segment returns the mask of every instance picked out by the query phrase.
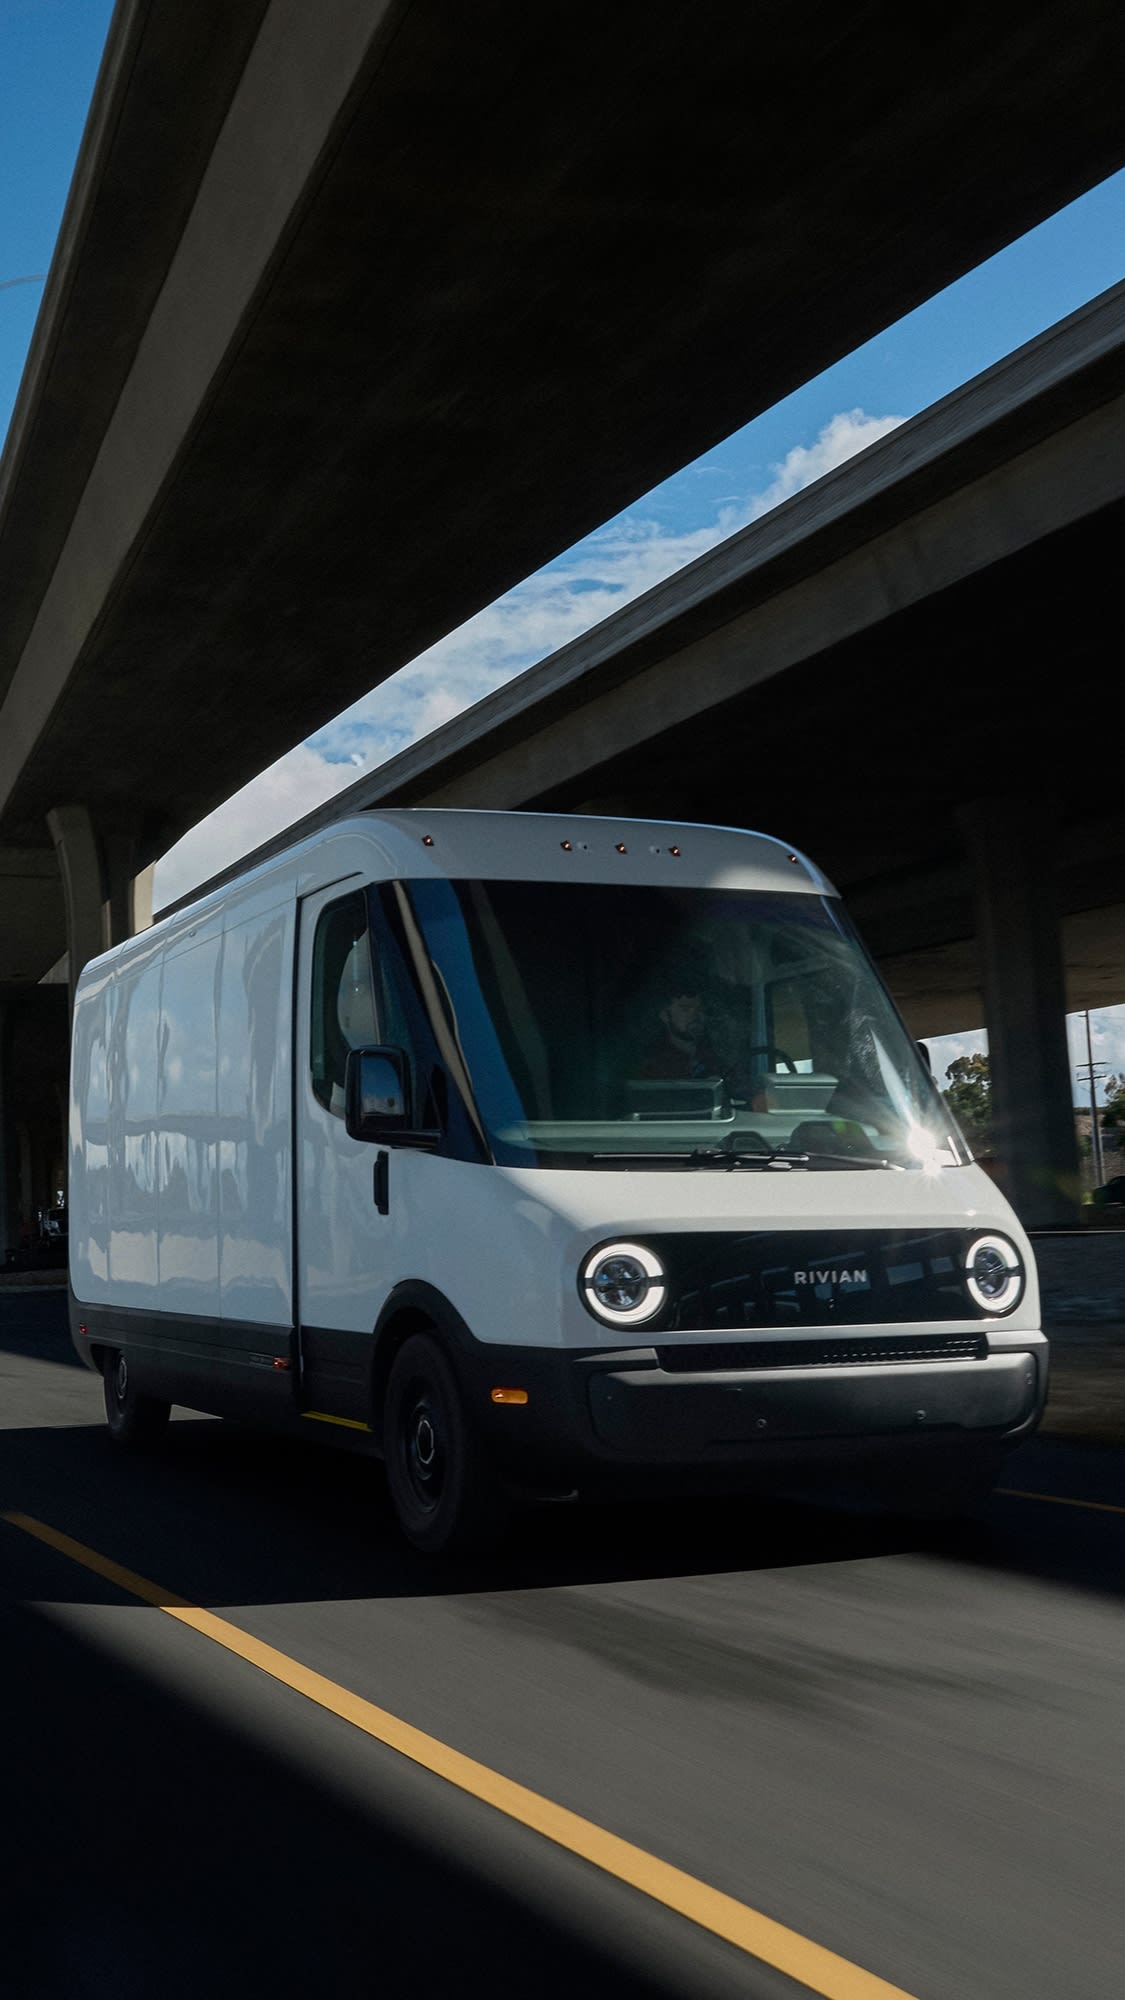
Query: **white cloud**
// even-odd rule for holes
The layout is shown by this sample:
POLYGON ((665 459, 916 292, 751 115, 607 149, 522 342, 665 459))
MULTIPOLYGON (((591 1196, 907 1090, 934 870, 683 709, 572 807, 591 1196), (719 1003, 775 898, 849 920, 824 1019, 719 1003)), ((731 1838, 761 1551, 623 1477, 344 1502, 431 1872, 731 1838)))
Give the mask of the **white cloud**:
POLYGON ((270 766, 181 839, 155 866, 154 901, 157 908, 167 906, 304 815, 355 779, 359 768, 352 762, 331 763, 303 744, 270 766))
MULTIPOLYGON (((443 724, 888 433, 902 420, 853 410, 833 416, 812 445, 795 447, 772 470, 773 478, 762 491, 719 503, 709 521, 674 530, 636 510, 621 516, 468 621, 268 769, 187 834, 156 866, 156 908, 175 900, 323 802, 354 779, 443 724)), ((698 489, 692 484, 691 504, 699 506, 698 489)))
POLYGON ((903 419, 896 417, 874 418, 857 408, 834 416, 822 430, 813 445, 793 447, 779 466, 773 468, 775 477, 771 485, 755 499, 749 518, 755 519, 825 475, 894 429, 903 419))

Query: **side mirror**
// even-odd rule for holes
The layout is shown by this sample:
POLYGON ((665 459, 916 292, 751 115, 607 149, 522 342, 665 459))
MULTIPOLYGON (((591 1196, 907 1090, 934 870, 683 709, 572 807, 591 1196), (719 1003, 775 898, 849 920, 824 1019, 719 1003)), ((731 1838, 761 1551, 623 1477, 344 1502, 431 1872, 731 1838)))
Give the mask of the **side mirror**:
POLYGON ((409 1077, 405 1052, 393 1045, 348 1051, 345 1073, 345 1125, 349 1136, 360 1141, 389 1140, 407 1133, 411 1125, 409 1077))

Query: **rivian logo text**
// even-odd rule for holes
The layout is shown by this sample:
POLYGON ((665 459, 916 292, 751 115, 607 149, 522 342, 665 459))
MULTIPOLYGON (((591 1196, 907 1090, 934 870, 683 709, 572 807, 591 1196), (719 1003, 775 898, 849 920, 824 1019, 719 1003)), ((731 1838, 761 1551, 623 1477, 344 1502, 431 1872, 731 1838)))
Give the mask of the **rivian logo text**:
POLYGON ((797 1285, 810 1284, 814 1286, 847 1284, 854 1285, 867 1285, 868 1275, 865 1268, 857 1267, 852 1269, 811 1269, 807 1271, 794 1271, 794 1280, 797 1285))

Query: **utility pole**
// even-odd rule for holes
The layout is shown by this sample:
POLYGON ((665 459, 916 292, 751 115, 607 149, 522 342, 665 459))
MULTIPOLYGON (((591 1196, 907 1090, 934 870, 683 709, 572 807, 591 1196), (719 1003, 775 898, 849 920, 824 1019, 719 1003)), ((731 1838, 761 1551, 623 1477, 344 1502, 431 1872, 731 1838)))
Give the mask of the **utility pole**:
POLYGON ((1085 1076, 1088 1080, 1091 1115, 1091 1132, 1096 1186, 1101 1186, 1105 1179, 1104 1161, 1096 1095, 1096 1087, 1106 1073, 1108 1066, 1105 1062, 1095 1063, 1092 1054, 1092 1042, 1090 1024, 1090 1010, 1084 1011, 1087 1047, 1087 1063, 1075 1066, 1079 1077, 1085 1076))

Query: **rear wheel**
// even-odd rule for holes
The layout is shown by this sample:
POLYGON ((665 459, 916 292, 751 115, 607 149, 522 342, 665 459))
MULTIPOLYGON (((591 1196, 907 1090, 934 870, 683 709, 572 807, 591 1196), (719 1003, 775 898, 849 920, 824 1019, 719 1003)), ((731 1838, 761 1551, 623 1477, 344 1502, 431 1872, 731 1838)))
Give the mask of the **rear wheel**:
POLYGON ((139 1392, 123 1350, 112 1350, 106 1355, 103 1366, 103 1393, 107 1424, 114 1443, 123 1447, 141 1446, 154 1440, 163 1432, 170 1415, 170 1404, 139 1392))
POLYGON ((475 1548, 494 1540, 503 1524, 503 1507, 483 1463, 480 1446, 466 1417, 461 1391, 452 1367, 436 1338, 419 1332, 406 1341, 393 1362, 387 1387, 384 1414, 384 1451, 389 1492, 402 1531, 414 1547, 427 1554, 475 1548))

